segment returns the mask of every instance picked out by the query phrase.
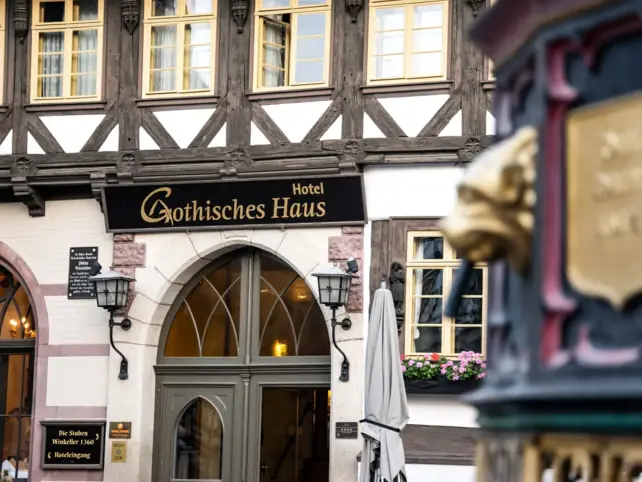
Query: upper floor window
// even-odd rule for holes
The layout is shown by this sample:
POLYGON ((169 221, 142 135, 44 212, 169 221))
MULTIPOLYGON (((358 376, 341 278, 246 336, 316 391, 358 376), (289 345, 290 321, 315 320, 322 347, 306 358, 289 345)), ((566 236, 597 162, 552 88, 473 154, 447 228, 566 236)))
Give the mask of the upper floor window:
POLYGON ((444 317, 443 311, 452 287, 453 280, 461 262, 456 253, 448 244, 439 231, 412 231, 408 233, 407 255, 406 292, 405 353, 409 355, 432 353, 439 353, 445 356, 452 356, 464 351, 485 352, 487 285, 487 266, 477 265, 466 287, 457 316, 453 318, 444 317))
POLYGON ((42 101, 95 100, 100 97, 102 76, 103 12, 103 0, 34 0, 32 19, 33 28, 32 51, 32 101, 42 101))
POLYGON ((445 79, 447 66, 448 25, 448 0, 372 0, 370 9, 368 53, 368 80, 369 84, 408 82, 418 82, 445 79))
POLYGON ((314 87, 328 84, 329 72, 331 11, 330 0, 258 0, 255 12, 255 53, 254 84, 256 90, 276 89, 290 87, 314 87))
POLYGON ((143 97, 152 97, 175 95, 200 95, 213 93, 214 84, 214 68, 216 29, 216 0, 145 0, 143 82, 143 97))

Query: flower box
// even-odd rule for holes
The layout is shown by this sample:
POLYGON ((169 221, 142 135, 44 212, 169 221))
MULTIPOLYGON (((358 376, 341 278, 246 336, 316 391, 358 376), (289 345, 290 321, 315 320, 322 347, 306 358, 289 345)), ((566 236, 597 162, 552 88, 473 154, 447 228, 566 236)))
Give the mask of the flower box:
POLYGON ((448 358, 436 353, 429 354, 425 356, 401 357, 401 369, 403 374, 406 393, 411 394, 462 394, 478 388, 481 381, 485 376, 486 362, 481 354, 470 351, 459 353, 456 358, 448 358))
POLYGON ((482 380, 474 378, 465 380, 454 381, 448 380, 446 376, 439 376, 435 379, 427 380, 420 380, 404 378, 405 389, 407 394, 445 395, 457 395, 469 392, 478 388, 482 380))

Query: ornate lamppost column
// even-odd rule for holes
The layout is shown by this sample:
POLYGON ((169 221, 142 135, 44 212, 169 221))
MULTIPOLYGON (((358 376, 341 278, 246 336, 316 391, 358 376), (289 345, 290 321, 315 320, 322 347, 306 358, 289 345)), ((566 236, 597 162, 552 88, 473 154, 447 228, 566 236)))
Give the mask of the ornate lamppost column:
POLYGON ((499 0, 479 20, 471 39, 492 59, 497 73, 494 107, 498 142, 475 160, 460 183, 457 207, 441 226, 450 243, 465 259, 447 308, 450 317, 458 305, 458 287, 474 262, 490 261, 487 347, 488 371, 483 387, 467 398, 478 411, 482 436, 478 453, 478 482, 532 482, 549 481, 632 482, 642 471, 642 63, 642 17, 639 0, 499 0))

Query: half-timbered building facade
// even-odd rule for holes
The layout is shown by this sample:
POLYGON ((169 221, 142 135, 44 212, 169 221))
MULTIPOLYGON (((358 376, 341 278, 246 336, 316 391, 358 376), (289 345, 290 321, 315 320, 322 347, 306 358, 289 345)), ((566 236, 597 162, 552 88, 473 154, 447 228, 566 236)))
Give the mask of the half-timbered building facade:
MULTIPOLYGON (((440 242, 435 221, 451 209, 455 184, 466 162, 493 141, 494 119, 489 112, 493 81, 488 62, 465 40, 466 32, 486 5, 477 0, 0 0, 0 400, 0 443, 3 466, 15 480, 165 482, 172 480, 351 482, 357 479, 360 440, 351 425, 361 419, 364 339, 370 296, 398 261, 408 281, 416 270, 443 269, 443 280, 451 280, 458 259, 416 259, 410 247, 440 242), (114 329, 110 339, 109 314, 98 308, 83 275, 83 260, 93 260, 134 278, 128 304, 119 315, 132 321, 131 330, 114 329), (318 304, 314 272, 327 263, 344 263, 354 257, 360 268, 341 316, 352 319, 351 330, 327 331, 330 310, 318 304), (85 456, 50 436, 56 423, 74 433, 83 433, 82 424, 105 423, 101 451, 85 456), (350 361, 349 378, 340 380, 342 356, 336 344, 350 361), (129 360, 127 378, 122 380, 121 354, 129 360)), ((404 435, 411 479, 467 480, 471 472, 474 416, 450 398, 411 394, 411 424, 404 435)), ((443 320, 439 337, 407 314, 400 334, 401 352, 413 354, 483 349, 485 330, 481 314, 462 345, 456 321, 443 320)), ((483 306, 487 287, 473 296, 483 306)), ((408 291, 406 313, 416 296, 408 291)))

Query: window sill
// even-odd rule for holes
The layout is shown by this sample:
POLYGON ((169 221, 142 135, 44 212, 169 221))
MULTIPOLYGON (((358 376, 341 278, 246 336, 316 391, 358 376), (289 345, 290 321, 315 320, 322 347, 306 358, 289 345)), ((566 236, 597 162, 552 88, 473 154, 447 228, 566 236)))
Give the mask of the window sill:
POLYGON ((404 378, 404 385, 407 394, 428 395, 458 395, 466 393, 476 389, 480 387, 482 380, 476 378, 459 381, 453 381, 449 380, 444 376, 440 376, 435 379, 427 380, 417 380, 404 378))
POLYGON ((330 98, 334 92, 334 87, 318 87, 320 88, 296 89, 292 89, 272 91, 260 91, 248 94, 247 95, 248 100, 253 101, 265 101, 286 99, 315 98, 330 98))
POLYGON ((361 88, 364 95, 375 94, 394 94, 412 92, 428 92, 436 94, 440 93, 447 94, 451 92, 453 84, 453 81, 435 81, 437 82, 421 83, 400 83, 381 85, 368 85, 361 88))
POLYGON ((107 104, 107 101, 95 101, 91 102, 69 102, 33 103, 25 105, 25 111, 33 113, 58 112, 81 111, 97 111, 104 110, 107 104))
POLYGON ((485 91, 490 91, 495 90, 496 86, 496 84, 495 80, 485 80, 487 81, 482 81, 482 89, 485 91))
POLYGON ((9 111, 9 105, 0 105, 0 114, 3 114, 9 111))
POLYGON ((208 95, 206 96, 193 96, 187 97, 173 96, 153 98, 144 98, 136 99, 135 102, 138 107, 170 107, 194 105, 213 105, 217 104, 220 98, 218 95, 208 95))

